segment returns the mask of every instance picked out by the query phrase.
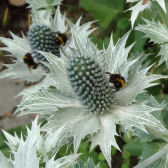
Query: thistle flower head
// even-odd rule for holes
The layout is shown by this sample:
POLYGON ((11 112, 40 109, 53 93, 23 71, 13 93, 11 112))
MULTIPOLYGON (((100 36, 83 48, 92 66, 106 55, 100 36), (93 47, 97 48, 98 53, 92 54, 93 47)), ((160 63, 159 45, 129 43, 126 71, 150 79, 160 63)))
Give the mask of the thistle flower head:
POLYGON ((73 90, 78 97, 82 104, 87 107, 88 111, 92 112, 93 113, 102 113, 109 109, 113 102, 113 95, 112 97, 114 91, 111 87, 110 89, 109 83, 105 75, 105 71, 104 73, 101 68, 91 57, 85 56, 79 56, 71 59, 69 64, 67 68, 68 77, 73 90))
POLYGON ((50 53, 40 52, 45 56, 49 63, 44 64, 51 70, 50 77, 55 80, 55 88, 44 89, 36 93, 26 93, 24 98, 17 109, 23 113, 38 113, 44 116, 49 122, 42 128, 47 131, 56 129, 64 125, 64 130, 67 136, 73 137, 74 150, 77 152, 80 142, 85 136, 90 135, 90 139, 92 143, 92 149, 97 145, 99 145, 110 167, 111 165, 111 145, 112 145, 119 149, 115 139, 117 135, 116 128, 117 123, 122 125, 125 131, 134 131, 135 127, 147 132, 144 126, 150 126, 158 128, 160 131, 164 131, 165 129, 158 120, 151 115, 152 112, 162 108, 148 105, 146 101, 139 102, 136 99, 137 95, 143 93, 146 88, 156 85, 153 81, 165 77, 160 75, 146 75, 150 67, 144 68, 141 65, 140 61, 137 59, 128 59, 128 55, 133 45, 125 47, 129 32, 120 39, 114 47, 112 36, 111 37, 110 43, 107 49, 97 50, 93 44, 88 40, 85 45, 78 36, 73 31, 73 39, 76 46, 76 50, 72 50, 74 56, 68 56, 61 52, 61 58, 55 57, 50 53), (117 89, 114 87, 116 83, 109 80, 109 76, 106 72, 113 74, 120 74, 125 85, 117 89))
POLYGON ((32 54, 33 52, 34 57, 41 61, 46 61, 45 57, 43 56, 35 50, 50 52, 54 54, 59 56, 59 46, 55 44, 55 40, 56 36, 55 36, 54 32, 52 32, 50 28, 45 25, 37 25, 32 27, 31 27, 28 33, 28 37, 30 44, 32 50, 33 50, 32 54))

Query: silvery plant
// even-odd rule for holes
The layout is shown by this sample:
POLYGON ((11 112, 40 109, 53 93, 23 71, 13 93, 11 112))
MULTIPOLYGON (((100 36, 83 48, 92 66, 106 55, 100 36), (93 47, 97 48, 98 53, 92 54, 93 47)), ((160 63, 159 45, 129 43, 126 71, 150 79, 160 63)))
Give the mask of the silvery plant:
MULTIPOLYGON (((29 168, 37 168, 41 165, 39 164, 45 163, 45 165, 41 167, 48 168, 62 168, 79 167, 81 163, 82 164, 80 160, 78 160, 79 154, 72 154, 68 156, 63 157, 56 160, 54 159, 57 152, 60 146, 61 145, 60 140, 64 141, 62 138, 62 128, 59 129, 53 133, 47 134, 41 134, 42 132, 40 126, 41 125, 37 123, 37 117, 32 123, 31 128, 30 130, 27 126, 27 136, 25 137, 21 136, 20 139, 15 133, 14 137, 5 131, 3 131, 3 132, 7 140, 7 142, 6 142, 9 147, 11 151, 11 156, 10 158, 6 158, 0 150, 0 167, 3 168, 22 168, 20 167, 29 168)), ((92 160, 88 160, 88 164, 93 164, 92 160)))
MULTIPOLYGON (((32 23, 26 36, 19 37, 12 33, 12 39, 0 37, 0 40, 7 46, 0 49, 8 52, 9 56, 15 58, 13 64, 5 65, 7 69, 0 73, 0 78, 19 78, 35 84, 28 89, 22 91, 23 98, 15 113, 20 115, 29 114, 36 114, 47 122, 41 126, 37 123, 38 117, 32 123, 31 129, 27 128, 27 136, 19 138, 16 134, 13 136, 3 130, 7 143, 11 151, 11 157, 7 158, 0 152, 0 167, 9 168, 38 168, 42 162, 45 168, 64 168, 68 167, 77 168, 98 168, 100 164, 96 165, 90 158, 86 163, 80 160, 80 154, 77 153, 82 140, 86 137, 91 143, 90 150, 92 150, 97 146, 99 146, 107 162, 109 167, 111 167, 111 150, 112 146, 121 151, 116 139, 122 133, 137 136, 139 131, 153 136, 158 137, 164 141, 164 146, 148 158, 139 162, 135 168, 166 168, 168 165, 168 132, 166 128, 155 114, 161 112, 163 108, 166 108, 166 102, 159 102, 151 95, 146 90, 153 86, 158 85, 160 80, 168 77, 165 75, 148 73, 153 65, 144 62, 148 55, 143 53, 141 54, 130 53, 134 43, 126 46, 131 30, 129 31, 114 44, 113 39, 113 33, 111 33, 110 41, 107 48, 99 49, 92 42, 89 36, 95 29, 91 29, 91 22, 80 25, 81 18, 74 24, 60 12, 61 1, 51 0, 26 0, 31 10, 32 23), (56 158, 57 153, 62 146, 73 144, 73 154, 57 159, 56 158), (31 56, 31 63, 36 62, 37 68, 32 68, 29 64, 25 62, 24 57, 27 61, 28 52, 31 56), (66 41, 59 37, 59 33, 68 35, 66 41), (58 6, 54 13, 54 6, 58 6), (60 42, 59 46, 56 42, 60 42)), ((168 56, 167 52, 168 46, 168 25, 165 19, 161 22, 152 20, 143 19, 145 23, 134 27, 136 30, 144 32, 152 42, 159 44, 161 49, 159 54, 161 58, 158 66, 164 62, 168 65, 168 56)), ((166 5, 164 0, 127 0, 127 3, 134 3, 134 6, 127 10, 132 10, 131 20, 132 28, 139 13, 145 10, 152 10, 155 5, 161 12, 162 18, 165 18, 166 9, 166 5)))

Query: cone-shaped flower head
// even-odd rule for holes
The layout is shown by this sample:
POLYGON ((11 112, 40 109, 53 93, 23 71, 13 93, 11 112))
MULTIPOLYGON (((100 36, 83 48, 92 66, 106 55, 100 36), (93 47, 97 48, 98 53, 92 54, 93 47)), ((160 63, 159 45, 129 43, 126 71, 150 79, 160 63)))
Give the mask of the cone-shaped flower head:
POLYGON ((78 38, 75 32, 73 32, 73 39, 77 49, 72 51, 74 56, 63 55, 61 51, 61 58, 53 57, 52 54, 43 53, 49 63, 44 64, 51 70, 51 78, 55 80, 55 89, 50 88, 42 90, 34 94, 26 93, 17 111, 22 111, 23 114, 28 113, 38 113, 46 117, 48 123, 42 128, 47 131, 54 130, 64 125, 65 136, 73 137, 74 150, 77 152, 80 142, 85 136, 90 135, 90 139, 92 143, 92 148, 99 145, 110 167, 111 165, 111 145, 112 145, 119 149, 119 148, 114 137, 118 135, 116 131, 116 123, 121 124, 124 131, 134 131, 135 127, 140 129, 146 132, 145 126, 150 126, 155 127, 161 131, 165 130, 158 120, 151 115, 151 112, 163 108, 149 105, 145 100, 140 102, 135 101, 137 95, 143 93, 146 88, 156 85, 153 81, 165 77, 158 75, 146 75, 150 67, 144 68, 141 65, 141 58, 131 59, 127 59, 129 51, 130 51, 133 45, 129 46, 125 48, 126 43, 129 33, 128 33, 118 41, 114 47, 112 37, 108 48, 100 51, 95 48, 89 40, 86 44, 78 38), (112 80, 110 74, 117 74, 117 80, 112 80))
POLYGON ((113 95, 114 91, 110 86, 107 78, 105 74, 102 70, 98 63, 95 62, 95 60, 88 56, 82 55, 84 56, 78 56, 71 59, 69 65, 67 69, 68 76, 73 90, 78 97, 78 98, 81 102, 88 110, 89 111, 93 113, 102 113, 107 110, 112 105, 113 101, 113 95))
POLYGON ((33 50, 32 54, 39 60, 42 61, 46 61, 45 57, 36 51, 36 50, 50 52, 55 55, 59 56, 59 46, 55 44, 57 43, 55 41, 56 35, 50 28, 45 25, 38 25, 31 27, 28 33, 28 38, 30 43, 31 49, 32 50, 33 50))
MULTIPOLYGON (((50 134, 45 135, 41 135, 42 132, 40 128, 40 125, 37 124, 37 118, 32 122, 32 126, 31 129, 27 128, 27 137, 25 138, 22 137, 22 135, 20 139, 15 133, 14 137, 5 131, 3 131, 4 134, 7 140, 7 144, 10 148, 11 152, 11 158, 7 158, 0 152, 0 167, 3 168, 38 168, 39 166, 43 168, 55 168, 70 167, 76 164, 76 160, 78 159, 79 155, 71 155, 60 158, 56 160, 54 159, 57 151, 58 151, 59 147, 61 147, 60 144, 59 138, 63 136, 62 128, 55 131, 54 135, 51 131, 50 134)), ((63 143, 63 139, 61 139, 62 141, 63 143)))

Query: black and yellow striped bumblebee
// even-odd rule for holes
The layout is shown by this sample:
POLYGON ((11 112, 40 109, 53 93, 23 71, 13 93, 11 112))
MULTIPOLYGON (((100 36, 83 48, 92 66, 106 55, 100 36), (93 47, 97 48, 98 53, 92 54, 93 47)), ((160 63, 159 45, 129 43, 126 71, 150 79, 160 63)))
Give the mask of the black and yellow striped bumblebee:
POLYGON ((26 53, 23 58, 24 63, 27 64, 28 68, 31 69, 37 69, 37 68, 39 64, 35 62, 34 61, 33 57, 32 57, 31 53, 26 53))
POLYGON ((57 32, 56 33, 55 44, 59 46, 62 45, 63 47, 66 43, 68 39, 67 35, 64 33, 60 33, 59 31, 57 32))
POLYGON ((121 74, 112 74, 108 72, 105 73, 110 75, 109 79, 109 83, 112 83, 113 84, 113 88, 117 91, 124 87, 125 85, 125 81, 124 77, 121 76, 121 74))

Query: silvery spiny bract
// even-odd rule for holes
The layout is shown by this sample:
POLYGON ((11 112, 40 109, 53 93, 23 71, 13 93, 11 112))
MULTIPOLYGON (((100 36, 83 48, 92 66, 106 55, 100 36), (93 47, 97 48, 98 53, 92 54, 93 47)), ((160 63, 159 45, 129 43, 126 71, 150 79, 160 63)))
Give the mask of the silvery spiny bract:
POLYGON ((158 66, 165 62, 168 69, 168 57, 167 53, 168 49, 168 35, 167 37, 168 32, 168 28, 166 24, 164 23, 159 22, 161 21, 156 21, 152 20, 152 21, 144 19, 145 23, 146 24, 141 24, 136 27, 135 29, 144 33, 150 40, 151 41, 155 43, 158 43, 160 47, 160 51, 157 56, 161 56, 160 60, 158 64, 158 66))
POLYGON ((160 122, 156 118, 152 116, 151 112, 162 109, 162 106, 151 106, 149 102, 154 100, 153 96, 147 101, 144 100, 140 102, 136 99, 137 96, 144 92, 144 89, 156 85, 156 83, 150 83, 166 76, 159 75, 148 75, 148 71, 152 66, 144 68, 141 64, 140 57, 135 59, 128 59, 128 55, 133 45, 125 47, 129 32, 120 39, 114 47, 112 36, 108 47, 108 49, 98 50, 89 40, 85 44, 76 34, 76 32, 73 32, 73 39, 76 46, 76 50, 72 50, 73 55, 64 55, 64 52, 61 52, 61 57, 54 57, 51 53, 41 52, 49 62, 44 64, 51 70, 50 76, 55 82, 54 88, 43 89, 35 93, 25 93, 21 103, 17 110, 20 114, 37 113, 45 117, 48 122, 44 125, 43 130, 48 131, 55 130, 63 126, 64 126, 64 137, 73 137, 74 150, 76 153, 82 139, 89 135, 92 149, 97 145, 99 145, 110 167, 111 167, 111 145, 119 149, 115 139, 118 134, 116 130, 116 124, 120 124, 125 132, 134 131, 134 127, 146 132, 147 132, 146 127, 151 127, 156 128, 161 131, 165 131, 165 129, 160 122), (106 72, 113 74, 121 72, 120 73, 125 79, 126 83, 124 87, 117 91, 111 87, 106 72))
POLYGON ((42 13, 45 15, 52 14, 55 6, 57 6, 61 4, 62 2, 62 0, 24 0, 29 4, 28 8, 32 9, 31 10, 32 15, 36 15, 36 14, 38 10, 42 10, 46 13, 42 13))
POLYGON ((7 145, 9 146, 10 150, 11 157, 10 158, 6 158, 0 150, 0 167, 3 168, 40 168, 38 167, 45 168, 67 168, 71 167, 72 168, 76 168, 77 158, 78 160, 79 155, 71 155, 60 158, 56 160, 55 158, 56 154, 60 147, 60 139, 63 143, 63 139, 61 138, 63 133, 61 128, 55 131, 54 133, 50 132, 50 134, 42 135, 41 133, 40 123, 38 126, 37 121, 37 117, 32 123, 31 128, 30 130, 27 126, 27 136, 25 137, 24 138, 21 134, 21 138, 18 137, 16 133, 15 133, 14 137, 5 131, 3 131, 4 134, 7 140, 7 145))
MULTIPOLYGON (((134 25, 135 21, 137 18, 139 14, 139 13, 148 8, 151 8, 152 5, 152 0, 131 0, 126 0, 127 3, 132 2, 130 3, 139 2, 132 7, 127 10, 131 10, 132 11, 131 18, 130 17, 132 28, 134 25)), ((164 11, 165 12, 166 12, 166 8, 165 1, 163 0, 153 0, 154 1, 156 1, 164 11)))
POLYGON ((79 160, 78 161, 74 167, 75 168, 99 168, 99 165, 95 165, 92 159, 89 158, 85 164, 83 161, 79 160))

